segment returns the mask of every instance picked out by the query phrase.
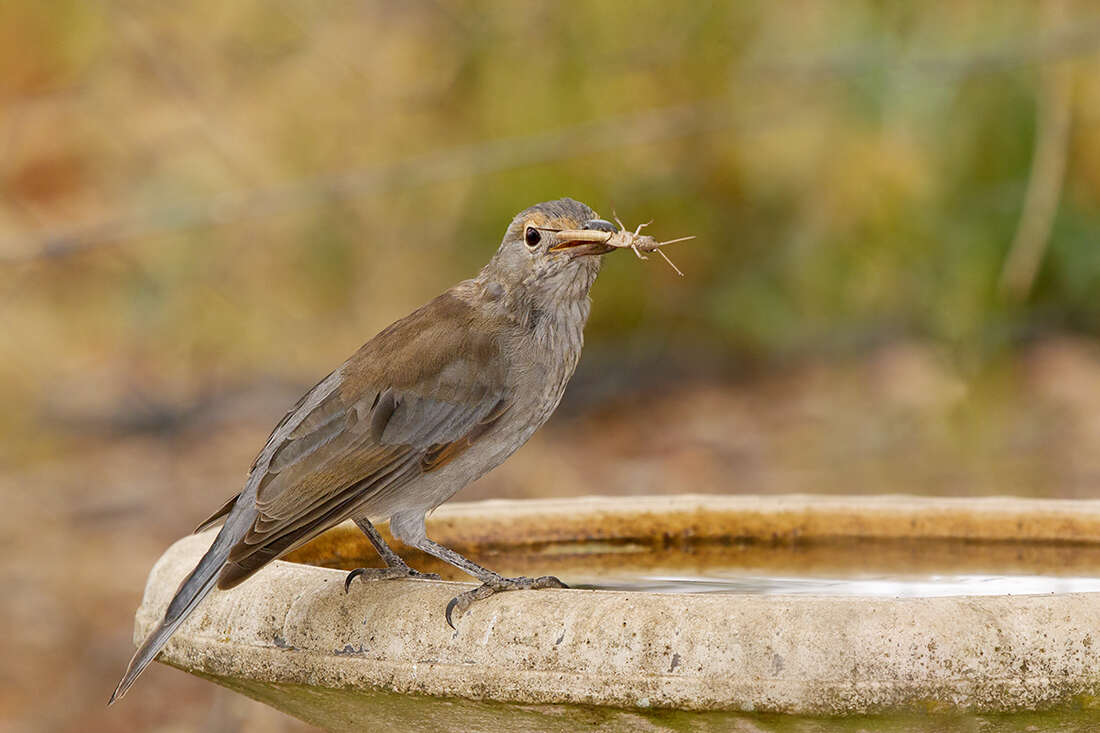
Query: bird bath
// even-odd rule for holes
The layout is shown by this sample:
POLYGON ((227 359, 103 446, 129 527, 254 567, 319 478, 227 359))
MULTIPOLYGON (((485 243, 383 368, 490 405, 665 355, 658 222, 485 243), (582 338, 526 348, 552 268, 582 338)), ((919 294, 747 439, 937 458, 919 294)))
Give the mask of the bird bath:
MULTIPOLYGON (((444 581, 409 580, 356 583, 344 594, 345 570, 378 561, 366 540, 351 523, 333 529, 233 591, 212 593, 172 639, 159 660, 231 688, 321 727, 378 729, 573 730, 586 725, 612 729, 727 729, 739 721, 763 730, 920 730, 922 721, 984 715, 985 730, 1023 730, 1095 720, 1100 689, 1100 502, 1009 499, 788 496, 678 496, 499 501, 445 505, 428 520, 428 535, 507 575, 554 573, 574 588, 504 593, 475 604, 451 631, 442 610, 468 578, 425 555, 406 553, 413 567, 443 575, 444 581)), ((209 532, 178 541, 153 567, 136 620, 135 638, 144 638, 213 537, 209 532)))

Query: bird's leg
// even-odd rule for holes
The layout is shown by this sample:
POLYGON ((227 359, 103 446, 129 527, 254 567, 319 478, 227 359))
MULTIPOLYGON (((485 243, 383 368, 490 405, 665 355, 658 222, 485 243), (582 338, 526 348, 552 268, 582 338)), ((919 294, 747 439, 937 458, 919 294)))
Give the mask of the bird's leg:
POLYGON ((451 615, 456 611, 460 619, 475 601, 482 600, 496 593, 514 590, 552 588, 567 588, 568 586, 554 576, 543 576, 535 578, 525 577, 506 578, 495 572, 479 565, 448 548, 425 537, 416 542, 416 546, 423 551, 449 563, 481 581, 482 585, 477 588, 460 594, 451 600, 446 607, 445 616, 448 625, 455 628, 451 615))
POLYGON ((386 564, 386 568, 358 568, 349 572, 344 582, 345 592, 349 590, 351 582, 358 577, 365 581, 398 578, 408 578, 439 579, 439 575, 432 573, 422 573, 412 568, 397 554, 388 545, 368 519, 364 518, 358 518, 353 520, 370 541, 373 546, 386 564))

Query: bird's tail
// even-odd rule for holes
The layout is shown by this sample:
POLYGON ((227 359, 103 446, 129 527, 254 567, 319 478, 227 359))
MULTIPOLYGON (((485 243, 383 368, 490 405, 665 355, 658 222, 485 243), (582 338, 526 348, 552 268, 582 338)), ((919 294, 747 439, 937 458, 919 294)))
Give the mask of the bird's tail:
POLYGON ((181 584, 169 605, 164 618, 148 636, 131 659, 121 680, 111 696, 108 705, 112 704, 124 695, 143 670, 153 661, 172 635, 210 591, 216 586, 218 575, 229 554, 230 550, 251 523, 255 510, 250 507, 246 509, 243 502, 238 502, 211 546, 194 569, 181 584))

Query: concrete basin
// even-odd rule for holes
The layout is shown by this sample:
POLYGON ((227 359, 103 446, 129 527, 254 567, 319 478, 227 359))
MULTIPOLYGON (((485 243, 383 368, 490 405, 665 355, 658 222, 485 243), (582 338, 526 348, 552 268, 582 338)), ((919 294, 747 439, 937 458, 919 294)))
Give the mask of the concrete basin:
MULTIPOLYGON (((508 575, 554 573, 568 583, 607 588, 511 592, 476 603, 453 632, 444 622, 443 608, 467 578, 418 553, 403 553, 414 567, 444 575, 444 581, 409 580, 356 583, 344 594, 344 569, 379 563, 354 525, 337 527, 233 591, 212 593, 170 642, 159 660, 224 685, 323 727, 496 729, 505 720, 511 730, 574 730, 578 724, 681 729, 680 716, 722 728, 746 714, 846 715, 1068 710, 1090 715, 1100 685, 1100 591, 1100 566, 1100 501, 792 496, 673 496, 481 502, 445 505, 428 520, 428 535, 508 575), (745 578, 793 581, 750 593, 733 581, 745 578), (908 591, 934 585, 945 577, 963 583, 940 594, 908 591), (994 594, 982 594, 981 581, 999 578, 994 594), (815 577, 835 584, 826 589, 812 584, 815 577)), ((161 615, 176 587, 211 542, 211 532, 179 540, 154 566, 136 620, 135 639, 141 639, 161 615)))

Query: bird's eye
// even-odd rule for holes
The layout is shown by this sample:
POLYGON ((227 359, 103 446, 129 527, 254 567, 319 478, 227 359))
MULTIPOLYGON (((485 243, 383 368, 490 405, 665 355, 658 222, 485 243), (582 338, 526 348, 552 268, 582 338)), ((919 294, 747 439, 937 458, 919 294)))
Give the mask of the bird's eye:
POLYGON ((528 247, 535 248, 541 240, 541 234, 538 229, 531 227, 527 227, 525 233, 525 241, 528 247))

